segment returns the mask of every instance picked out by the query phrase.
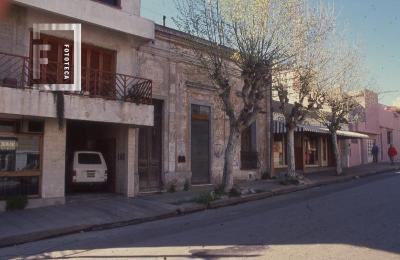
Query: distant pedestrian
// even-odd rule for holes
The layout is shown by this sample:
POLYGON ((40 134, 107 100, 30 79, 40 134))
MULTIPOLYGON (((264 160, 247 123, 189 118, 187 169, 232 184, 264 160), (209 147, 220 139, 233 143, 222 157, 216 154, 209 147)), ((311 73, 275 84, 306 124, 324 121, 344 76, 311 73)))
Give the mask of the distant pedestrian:
POLYGON ((375 141, 371 150, 371 153, 373 157, 373 161, 374 163, 378 163, 378 158, 379 148, 376 144, 375 141))
POLYGON ((394 163, 395 158, 397 155, 397 151, 395 147, 391 144, 388 150, 388 155, 390 159, 392 166, 394 163))

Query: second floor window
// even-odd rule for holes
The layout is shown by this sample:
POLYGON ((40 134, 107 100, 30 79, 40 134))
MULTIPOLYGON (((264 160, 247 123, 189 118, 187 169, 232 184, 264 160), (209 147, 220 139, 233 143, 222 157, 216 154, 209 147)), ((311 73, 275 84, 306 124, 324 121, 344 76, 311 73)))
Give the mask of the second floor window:
MULTIPOLYGON (((102 96, 110 98, 115 98, 116 94, 116 84, 117 80, 115 76, 116 66, 116 52, 114 51, 87 44, 82 44, 81 55, 81 69, 82 91, 87 92, 92 96, 102 96)), ((51 47, 50 51, 44 52, 41 57, 48 58, 48 65, 42 65, 40 79, 33 83, 45 83, 50 84, 62 83, 71 84, 73 81, 73 68, 75 64, 72 56, 70 61, 71 69, 70 73, 71 77, 68 81, 63 81, 63 58, 62 53, 64 44, 71 44, 71 51, 73 51, 73 44, 70 40, 44 34, 41 34, 42 43, 49 44, 51 47)))

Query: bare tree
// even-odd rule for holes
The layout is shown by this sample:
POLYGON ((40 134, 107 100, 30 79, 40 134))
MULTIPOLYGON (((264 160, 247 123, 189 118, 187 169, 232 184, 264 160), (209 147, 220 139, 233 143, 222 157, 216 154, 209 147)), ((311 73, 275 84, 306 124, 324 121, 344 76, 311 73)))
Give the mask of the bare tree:
POLYGON ((189 44, 216 87, 218 95, 223 104, 223 108, 229 120, 230 130, 224 158, 223 183, 226 191, 233 187, 233 173, 234 157, 239 145, 240 133, 254 122, 257 115, 262 109, 262 101, 271 87, 273 71, 279 71, 283 65, 289 65, 294 59, 299 49, 306 48, 307 44, 301 40, 314 40, 309 37, 313 28, 308 28, 319 24, 308 22, 310 18, 317 19, 318 15, 307 15, 307 11, 312 12, 307 8, 306 0, 180 0, 176 2, 179 14, 175 21, 179 29, 189 34, 189 44), (240 78, 241 86, 234 85, 232 78, 236 75, 240 78), (241 104, 233 102, 233 98, 239 98, 241 104))
POLYGON ((359 109, 360 105, 356 99, 360 96, 362 83, 361 81, 362 69, 361 58, 358 47, 347 44, 343 37, 335 36, 331 40, 330 50, 329 71, 330 76, 329 85, 325 90, 324 101, 324 109, 317 111, 317 115, 320 122, 327 127, 331 135, 332 147, 336 163, 336 175, 342 175, 342 163, 341 156, 338 145, 338 140, 337 131, 342 129, 343 125, 349 124, 349 120, 356 121, 360 114, 361 110, 359 109))
POLYGON ((394 110, 398 113, 400 113, 400 97, 398 97, 393 103, 394 110))
POLYGON ((287 181, 292 181, 297 182, 298 176, 296 172, 294 142, 294 134, 297 127, 310 115, 321 109, 325 99, 325 89, 327 85, 328 87, 330 74, 327 74, 330 56, 327 50, 329 35, 333 32, 334 26, 334 17, 328 8, 324 9, 322 8, 317 12, 308 13, 308 19, 299 22, 305 24, 300 28, 309 28, 306 32, 301 34, 296 38, 297 44, 295 60, 285 70, 281 70, 279 74, 274 78, 273 90, 279 102, 279 112, 284 116, 287 132, 287 154, 288 168, 285 176, 287 181))

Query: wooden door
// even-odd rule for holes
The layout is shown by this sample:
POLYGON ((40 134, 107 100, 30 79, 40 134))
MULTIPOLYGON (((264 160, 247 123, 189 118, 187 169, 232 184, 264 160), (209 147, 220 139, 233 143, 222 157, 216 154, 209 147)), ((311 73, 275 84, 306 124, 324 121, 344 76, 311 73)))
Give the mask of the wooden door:
POLYGON ((115 76, 116 66, 116 55, 115 51, 89 45, 83 44, 82 47, 82 86, 83 90, 89 92, 91 96, 98 96, 111 98, 115 98, 116 94, 116 80, 115 76))
POLYGON ((191 166, 192 176, 191 180, 192 184, 206 184, 210 183, 210 108, 206 106, 195 105, 191 105, 191 166))
POLYGON ((138 153, 139 161, 139 189, 143 191, 159 190, 161 184, 162 156, 162 113, 163 101, 153 100, 154 110, 154 127, 148 127, 140 128, 139 133, 139 155, 138 153))
MULTIPOLYGON (((39 56, 48 59, 48 64, 44 65, 40 65, 40 79, 33 80, 33 83, 44 84, 73 84, 74 80, 73 70, 74 64, 73 56, 74 50, 74 46, 73 41, 68 39, 47 35, 42 33, 39 40, 33 40, 31 35, 31 48, 30 52, 32 58, 33 52, 33 44, 45 44, 50 46, 50 50, 40 52, 39 56), (69 77, 65 78, 64 76, 65 68, 68 67, 69 77), (66 55, 67 50, 69 54, 67 57, 66 55), (68 48, 64 47, 68 44, 68 48)), ((33 66, 32 59, 30 66, 33 66)))
POLYGON ((304 170, 304 157, 303 140, 303 135, 301 134, 295 134, 295 160, 296 170, 304 170))

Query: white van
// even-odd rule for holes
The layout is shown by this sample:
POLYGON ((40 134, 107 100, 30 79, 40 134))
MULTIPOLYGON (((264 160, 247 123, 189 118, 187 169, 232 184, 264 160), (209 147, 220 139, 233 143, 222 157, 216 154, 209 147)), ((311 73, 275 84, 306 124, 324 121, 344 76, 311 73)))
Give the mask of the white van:
POLYGON ((103 183, 107 181, 107 166, 103 156, 100 152, 90 151, 75 151, 73 158, 73 162, 72 183, 103 183))

